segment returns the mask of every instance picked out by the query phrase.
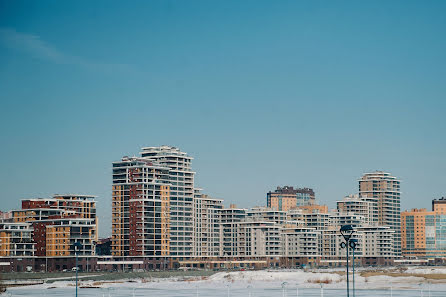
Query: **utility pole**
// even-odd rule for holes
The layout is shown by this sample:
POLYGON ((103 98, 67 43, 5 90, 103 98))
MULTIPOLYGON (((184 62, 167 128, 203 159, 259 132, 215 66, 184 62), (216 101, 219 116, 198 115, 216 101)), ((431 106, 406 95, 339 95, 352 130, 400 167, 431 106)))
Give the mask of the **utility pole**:
POLYGON ((355 231, 351 225, 345 225, 340 228, 340 232, 343 237, 344 237, 345 242, 341 242, 341 248, 346 248, 346 259, 347 285, 347 297, 349 297, 349 270, 349 251, 350 239, 352 235, 355 231))
POLYGON ((75 269, 76 275, 76 291, 75 296, 78 297, 78 253, 80 248, 81 250, 82 246, 80 242, 76 242, 73 244, 75 255, 75 261, 76 265, 75 269))
POLYGON ((349 245, 352 249, 353 255, 353 265, 352 263, 353 271, 353 297, 355 297, 355 251, 358 240, 355 238, 351 238, 353 239, 350 239, 349 245))

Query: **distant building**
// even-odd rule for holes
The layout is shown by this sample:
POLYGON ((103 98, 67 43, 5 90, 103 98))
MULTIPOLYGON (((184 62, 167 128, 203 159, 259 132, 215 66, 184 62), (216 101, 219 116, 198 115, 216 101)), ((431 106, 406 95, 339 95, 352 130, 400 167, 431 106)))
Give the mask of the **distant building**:
MULTIPOLYGON (((357 262, 364 266, 371 265, 392 265, 395 257, 393 244, 394 242, 393 238, 395 232, 388 227, 378 226, 373 226, 369 227, 356 227, 354 232, 352 238, 357 240, 357 245, 355 251, 357 262)), ((340 244, 345 241, 339 231, 338 225, 334 228, 329 228, 323 232, 323 256, 327 259, 332 259, 335 261, 320 261, 331 266, 336 263, 336 259, 341 260, 345 259, 346 253, 345 249, 340 248, 340 244)))
POLYGON ((75 256, 73 243, 79 242, 82 247, 78 255, 90 256, 95 255, 95 245, 98 233, 96 213, 96 203, 94 196, 84 195, 61 195, 57 194, 50 198, 22 199, 22 210, 11 210, 11 217, 0 224, 0 230, 1 244, 0 255, 5 256, 23 256, 52 257, 75 256))
POLYGON ((294 225, 286 225, 283 229, 281 234, 282 238, 283 246, 282 252, 284 257, 311 257, 311 259, 315 259, 321 256, 321 232, 313 228, 306 227, 294 225))
POLYGON ((274 209, 281 211, 287 211, 294 208, 301 206, 311 205, 315 203, 315 194, 313 190, 309 188, 296 188, 296 189, 291 186, 285 186, 283 187, 279 187, 273 192, 271 191, 267 193, 267 206, 274 209))
POLYGON ((220 211, 220 236, 219 240, 220 244, 220 249, 219 256, 231 256, 233 257, 238 255, 240 243, 238 240, 238 233, 239 223, 245 220, 246 216, 246 209, 239 208, 235 205, 231 204, 229 208, 225 208, 220 211))
POLYGON ((328 213, 328 206, 326 205, 311 204, 311 205, 298 206, 297 209, 299 209, 307 213, 328 213))
POLYGON ((427 211, 425 208, 421 209, 413 209, 410 211, 405 211, 401 213, 402 255, 408 257, 446 257, 446 198, 440 198, 440 199, 432 201, 432 211, 427 211))
POLYGON ((249 220, 238 223, 237 236, 238 248, 237 255, 240 257, 270 257, 272 256, 277 257, 282 254, 281 231, 281 226, 273 222, 267 221, 254 221, 249 220))
POLYGON ((142 158, 158 163, 162 166, 169 168, 168 176, 171 187, 170 196, 170 255, 181 257, 193 255, 193 241, 194 236, 193 229, 193 215, 194 181, 195 172, 193 172, 191 167, 193 158, 189 156, 176 147, 166 146, 160 146, 158 147, 144 147, 140 153, 142 158))
MULTIPOLYGON (((74 243, 80 243, 80 247, 77 251, 78 256, 88 256, 95 255, 95 244, 97 240, 96 225, 93 220, 74 216, 70 217, 63 217, 57 218, 51 218, 38 222, 34 222, 34 227, 37 224, 43 224, 48 223, 45 225, 46 249, 46 257, 75 256, 76 254, 74 247, 74 243)), ((35 235, 38 231, 36 227, 33 228, 35 235)))
POLYGON ((0 211, 0 222, 3 221, 10 219, 12 215, 11 211, 7 211, 7 212, 0 211))
POLYGON ((219 248, 220 244, 220 231, 221 213, 220 211, 223 207, 223 200, 213 198, 207 195, 196 192, 194 199, 194 206, 193 210, 194 216, 193 218, 194 222, 194 255, 201 257, 218 257, 220 252, 219 248))
POLYGON ((395 236, 394 247, 396 256, 401 256, 401 215, 400 198, 401 194, 400 189, 400 181, 389 173, 381 171, 377 171, 372 173, 365 173, 359 181, 359 196, 364 197, 377 198, 378 208, 378 226, 388 226, 390 229, 395 231, 395 236))
POLYGON ((112 256, 168 256, 170 251, 170 229, 178 227, 170 225, 170 191, 169 168, 147 159, 132 157, 123 157, 121 161, 113 163, 112 210, 112 256))
POLYGON ((337 211, 340 213, 354 213, 363 217, 364 217, 364 223, 370 225, 378 225, 378 198, 361 197, 358 195, 350 195, 339 201, 337 201, 337 211))
POLYGON ((273 209, 265 207, 254 207, 246 212, 247 216, 247 218, 251 220, 252 221, 264 221, 273 222, 277 224, 283 224, 286 222, 287 218, 287 212, 283 211, 280 211, 273 209))
POLYGON ((35 246, 35 242, 33 241, 32 232, 33 232, 31 224, 27 223, 9 222, 0 222, 0 257, 13 257, 34 256, 35 246))

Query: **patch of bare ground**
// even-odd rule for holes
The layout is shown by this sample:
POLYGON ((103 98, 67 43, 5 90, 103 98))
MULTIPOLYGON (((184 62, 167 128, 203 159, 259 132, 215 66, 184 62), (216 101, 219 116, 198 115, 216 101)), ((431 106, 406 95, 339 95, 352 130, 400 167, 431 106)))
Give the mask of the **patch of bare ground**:
POLYGON ((326 278, 314 278, 312 279, 308 279, 307 281, 308 283, 319 284, 330 284, 334 281, 332 279, 326 278))
MULTIPOLYGON (((446 281, 446 274, 439 274, 435 273, 429 274, 407 273, 404 272, 407 271, 407 268, 393 268, 395 269, 377 270, 367 271, 363 271, 359 272, 359 275, 367 279, 367 277, 378 276, 402 277, 418 277, 423 278, 426 280, 430 280, 440 282, 446 281)), ((343 271, 330 272, 341 276, 345 276, 347 272, 343 271)))
POLYGON ((360 274, 362 277, 379 276, 402 277, 418 277, 423 278, 429 280, 446 280, 446 274, 423 274, 411 273, 407 273, 384 271, 368 271, 366 272, 361 272, 360 274))

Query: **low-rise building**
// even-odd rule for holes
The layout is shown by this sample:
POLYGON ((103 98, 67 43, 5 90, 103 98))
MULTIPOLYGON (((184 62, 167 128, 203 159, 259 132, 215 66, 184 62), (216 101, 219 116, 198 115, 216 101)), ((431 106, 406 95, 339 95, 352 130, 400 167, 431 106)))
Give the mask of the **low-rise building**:
POLYGON ((401 213, 402 254, 407 257, 419 257, 423 258, 436 257, 446 257, 446 198, 440 198, 440 199, 432 201, 432 211, 427 211, 425 208, 421 209, 413 209, 410 211, 405 211, 401 213))
POLYGON ((276 191, 271 191, 267 193, 267 207, 275 209, 281 211, 287 211, 296 207, 310 205, 314 204, 315 200, 315 194, 313 190, 309 188, 295 188, 291 186, 286 186, 282 187, 277 187, 276 191))
POLYGON ((33 230, 31 224, 24 222, 2 222, 0 225, 0 256, 5 257, 17 257, 34 256, 34 246, 35 244, 33 240, 32 235, 33 230))
POLYGON ((219 235, 220 249, 219 256, 238 256, 239 247, 238 234, 239 223, 245 219, 246 215, 246 209, 239 208, 235 205, 231 204, 229 208, 225 208, 220 210, 220 230, 219 235))

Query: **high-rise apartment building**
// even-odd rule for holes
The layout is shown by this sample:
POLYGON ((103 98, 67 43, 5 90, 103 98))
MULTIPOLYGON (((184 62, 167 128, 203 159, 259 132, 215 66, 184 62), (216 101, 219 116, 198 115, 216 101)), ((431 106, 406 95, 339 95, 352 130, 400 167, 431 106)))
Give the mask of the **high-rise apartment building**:
POLYGON ((431 257, 446 257, 446 198, 437 199, 432 201, 432 211, 428 211, 424 208, 422 209, 413 209, 410 211, 401 212, 402 256, 431 257))
POLYGON ((192 171, 191 165, 193 158, 181 151, 177 148, 169 146, 162 146, 158 147, 143 147, 141 153, 141 157, 158 163, 162 166, 169 168, 168 176, 170 185, 170 256, 193 256, 193 214, 194 184, 194 178, 195 172, 192 171))
POLYGON ((401 221, 400 194, 401 196, 400 187, 400 181, 389 173, 381 171, 377 171, 372 173, 365 173, 359 181, 359 195, 364 198, 365 196, 378 199, 378 225, 391 227, 390 229, 395 231, 394 251, 396 256, 401 256, 401 221))
POLYGON ((286 186, 282 187, 278 187, 274 192, 271 191, 267 193, 267 206, 274 209, 281 211, 287 211, 294 208, 301 206, 312 205, 315 203, 315 194, 313 190, 309 188, 294 188, 291 186, 286 186))
POLYGON ((132 157, 124 157, 121 161, 113 163, 112 209, 112 256, 168 256, 170 248, 170 195, 169 168, 147 159, 132 157))

